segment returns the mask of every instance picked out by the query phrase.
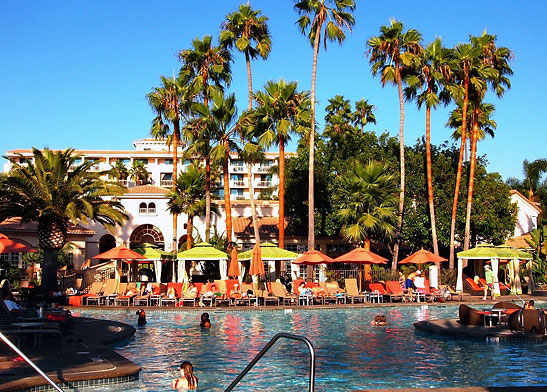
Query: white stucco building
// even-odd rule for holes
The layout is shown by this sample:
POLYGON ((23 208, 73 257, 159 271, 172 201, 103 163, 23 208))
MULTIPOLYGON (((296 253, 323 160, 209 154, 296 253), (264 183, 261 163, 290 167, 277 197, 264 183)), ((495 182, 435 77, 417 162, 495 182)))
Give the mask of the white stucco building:
POLYGON ((518 209, 517 220, 513 237, 518 237, 530 232, 538 227, 538 217, 542 210, 533 202, 516 190, 511 190, 511 202, 516 204, 518 209))

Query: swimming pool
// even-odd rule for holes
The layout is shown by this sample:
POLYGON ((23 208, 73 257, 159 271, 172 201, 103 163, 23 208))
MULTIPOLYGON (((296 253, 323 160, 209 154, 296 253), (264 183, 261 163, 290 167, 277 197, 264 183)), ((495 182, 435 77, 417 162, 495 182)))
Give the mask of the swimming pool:
MULTIPOLYGON (((457 317, 458 306, 437 307, 424 305, 405 307, 326 309, 297 309, 289 311, 209 311, 214 327, 203 331, 199 328, 199 312, 147 312, 148 324, 144 327, 138 327, 134 340, 115 347, 117 352, 143 367, 139 381, 121 386, 101 387, 100 391, 171 391, 170 382, 182 360, 193 362, 201 391, 223 391, 274 334, 281 332, 290 332, 309 337, 317 351, 316 391, 349 391, 357 389, 543 385, 547 385, 547 358, 544 344, 458 340, 424 335, 415 332, 412 324, 419 320, 457 317), (390 325, 381 328, 368 325, 378 312, 386 315, 390 325)), ((280 340, 235 389, 239 391, 265 391, 308 390, 308 354, 303 342, 280 340)), ((135 309, 124 311, 85 310, 80 315, 122 321, 136 326, 135 309)))

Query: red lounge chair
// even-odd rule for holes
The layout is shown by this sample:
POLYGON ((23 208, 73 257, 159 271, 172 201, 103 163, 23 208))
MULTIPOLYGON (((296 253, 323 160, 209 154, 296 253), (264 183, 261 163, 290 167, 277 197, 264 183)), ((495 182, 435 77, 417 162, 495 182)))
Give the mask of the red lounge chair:
POLYGON ((470 278, 466 278, 465 280, 467 292, 471 293, 471 295, 478 296, 483 296, 484 294, 484 288, 479 287, 474 281, 474 280, 470 278))
POLYGON ((369 289, 371 292, 371 294, 369 294, 371 302, 375 302, 372 300, 376 299, 380 302, 384 302, 384 297, 388 297, 388 295, 384 288, 383 284, 381 283, 369 283, 369 289))
POLYGON ((138 289, 135 282, 128 282, 124 291, 120 290, 120 291, 124 294, 117 297, 117 304, 121 306, 122 305, 129 306, 131 303, 133 299, 138 293, 138 289))
POLYGON ((386 285, 387 293, 388 294, 390 298, 390 302, 393 302, 395 300, 400 300, 404 302, 410 298, 411 300, 413 295, 409 294, 405 294, 399 282, 397 281, 386 281, 386 285))
POLYGON ((171 302, 175 307, 177 305, 182 295, 182 293, 183 283, 178 283, 170 282, 167 287, 166 292, 170 289, 168 288, 172 286, 175 292, 175 298, 169 298, 165 296, 161 298, 160 305, 162 306, 166 306, 166 304, 170 304, 171 302))
POLYGON ((197 294, 195 298, 193 298, 185 297, 183 293, 181 300, 179 302, 179 306, 184 306, 188 304, 194 307, 199 303, 200 299, 200 295, 203 287, 205 287, 203 283, 199 282, 194 284, 197 290, 197 294))

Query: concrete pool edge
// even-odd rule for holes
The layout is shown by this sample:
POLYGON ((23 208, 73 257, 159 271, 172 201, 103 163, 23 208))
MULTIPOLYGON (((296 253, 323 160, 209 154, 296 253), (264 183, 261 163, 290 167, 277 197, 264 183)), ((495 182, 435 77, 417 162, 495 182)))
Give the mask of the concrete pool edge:
MULTIPOLYGON (((116 352, 107 345, 119 341, 127 340, 133 336, 136 330, 132 326, 119 322, 81 317, 75 317, 73 333, 64 335, 60 353, 55 350, 43 350, 29 355, 30 359, 45 371, 47 375, 64 388, 78 388, 86 386, 118 384, 133 381, 139 378, 140 367, 116 352)), ((0 391, 19 391, 44 390, 44 386, 48 386, 47 382, 25 363, 9 361, 4 361, 4 367, 1 372, 3 381, 0 385, 0 391)))

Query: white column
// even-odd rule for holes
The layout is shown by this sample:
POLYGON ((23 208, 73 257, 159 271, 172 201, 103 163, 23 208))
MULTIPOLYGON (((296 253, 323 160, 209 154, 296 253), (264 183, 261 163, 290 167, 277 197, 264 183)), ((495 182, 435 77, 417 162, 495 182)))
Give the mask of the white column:
POLYGON ((499 260, 496 258, 492 258, 494 259, 491 259, 492 270, 494 274, 494 290, 495 296, 500 296, 500 292, 498 276, 498 272, 499 260))
POLYGON ((459 293, 463 292, 463 260, 460 258, 458 258, 458 270, 457 275, 456 292, 460 292, 459 293))

